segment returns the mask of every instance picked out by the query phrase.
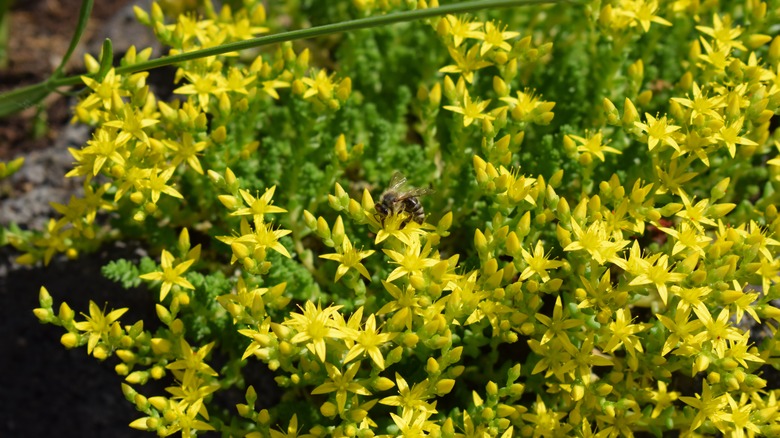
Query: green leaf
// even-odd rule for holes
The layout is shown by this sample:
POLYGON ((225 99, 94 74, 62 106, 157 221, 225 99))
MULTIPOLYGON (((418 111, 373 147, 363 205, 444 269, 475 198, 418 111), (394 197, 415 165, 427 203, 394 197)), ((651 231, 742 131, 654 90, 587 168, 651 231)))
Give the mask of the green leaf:
POLYGON ((113 66, 113 52, 112 43, 110 39, 106 38, 103 43, 101 52, 100 67, 94 79, 99 82, 103 80, 108 72, 113 66))
POLYGON ((94 4, 94 0, 82 0, 81 8, 79 13, 79 17, 74 34, 71 39, 69 46, 59 65, 55 70, 52 76, 53 78, 57 78, 61 76, 64 68, 75 50, 83 34, 86 29, 88 20, 94 4))

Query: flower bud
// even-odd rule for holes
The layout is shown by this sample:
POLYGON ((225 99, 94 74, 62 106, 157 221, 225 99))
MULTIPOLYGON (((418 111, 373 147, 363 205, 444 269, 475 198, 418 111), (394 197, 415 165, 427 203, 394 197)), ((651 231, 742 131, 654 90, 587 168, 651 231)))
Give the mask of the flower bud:
POLYGON ((776 63, 780 58, 780 35, 775 37, 770 45, 767 56, 769 63, 776 63))
POLYGON ((61 336, 60 342, 66 348, 71 349, 78 346, 78 336, 74 333, 66 333, 61 336))
POLYGON ((602 106, 607 119, 607 123, 611 125, 615 125, 619 124, 619 113, 617 109, 613 103, 609 99, 605 97, 602 102, 602 106))
POLYGON ((629 98, 625 98, 624 103, 624 111, 622 119, 623 125, 627 127, 633 127, 635 122, 640 121, 639 115, 634 105, 629 98))
POLYGON ((442 379, 436 383, 436 395, 441 396, 449 393, 452 389, 454 387, 455 381, 454 379, 442 379))
POLYGON ((344 134, 338 135, 334 149, 337 157, 341 162, 346 162, 349 158, 347 150, 345 137, 344 134))
POLYGON ((162 338, 152 338, 150 342, 151 347, 154 354, 159 355, 163 355, 169 353, 171 350, 172 345, 170 341, 166 339, 162 338))

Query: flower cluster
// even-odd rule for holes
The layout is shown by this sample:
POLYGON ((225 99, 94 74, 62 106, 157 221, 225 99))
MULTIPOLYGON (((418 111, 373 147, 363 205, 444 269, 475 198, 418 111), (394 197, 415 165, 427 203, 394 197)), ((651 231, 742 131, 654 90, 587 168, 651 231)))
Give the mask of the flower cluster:
MULTIPOLYGON (((779 385, 770 377, 779 363, 776 335, 780 320, 779 179, 780 37, 768 37, 780 19, 771 2, 748 0, 727 5, 714 2, 614 0, 590 3, 585 10, 566 4, 515 13, 445 16, 391 28, 360 31, 296 51, 290 43, 248 59, 239 54, 186 61, 177 68, 171 100, 155 97, 144 73, 83 80, 91 92, 75 106, 76 119, 98 127, 86 146, 72 151, 76 161, 71 175, 85 178, 85 196, 54 207, 63 215, 40 235, 8 233, 29 263, 116 237, 145 238, 161 260, 118 261, 105 268, 108 276, 133 285, 143 282, 155 292, 158 330, 119 323, 126 309, 106 311, 93 302, 82 321, 64 302, 56 313, 47 290, 41 289, 38 319, 64 327, 63 345, 82 346, 99 360, 116 354, 125 395, 143 415, 130 426, 164 435, 211 430, 253 437, 395 436, 606 437, 672 433, 777 436, 779 385), (258 396, 248 376, 261 360, 272 373, 282 400, 258 396), (244 390, 246 401, 227 413, 214 400, 216 391, 244 390), (392 170, 404 170, 410 183, 377 198, 392 170), (146 395, 148 378, 172 380, 166 395, 146 395), (103 212, 121 236, 98 224, 103 212), (190 245, 190 232, 196 233, 208 245, 190 245)), ((360 1, 270 7, 283 18, 268 19, 262 2, 247 0, 240 9, 206 7, 170 20, 157 4, 137 14, 175 54, 248 38, 305 16, 341 17, 438 6, 438 2, 360 1)), ((151 56, 131 49, 124 64, 151 56)))

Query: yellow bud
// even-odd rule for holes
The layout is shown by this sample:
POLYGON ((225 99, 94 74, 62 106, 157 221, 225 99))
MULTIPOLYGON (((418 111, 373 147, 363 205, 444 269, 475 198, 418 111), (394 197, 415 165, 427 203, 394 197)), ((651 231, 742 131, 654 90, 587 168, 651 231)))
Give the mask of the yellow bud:
POLYGON ((444 94, 446 98, 450 101, 459 101, 458 97, 457 88, 455 84, 449 75, 446 75, 444 79, 444 94))
POLYGON ((326 417, 330 418, 334 417, 338 414, 338 410, 336 405, 330 402, 326 402, 322 404, 320 408, 320 412, 326 417))
POLYGON ((493 76, 493 88, 499 97, 504 97, 508 95, 510 91, 509 87, 503 79, 499 76, 493 76))
POLYGON ((60 341, 62 345, 69 349, 76 347, 78 344, 78 337, 76 334, 72 333, 66 333, 61 336, 61 337, 60 341))
POLYGON ((410 334, 406 334, 403 338, 403 342, 404 346, 411 348, 414 348, 419 342, 419 337, 417 334, 413 333, 408 333, 410 334))
POLYGON ((751 374, 745 376, 744 382, 749 388, 754 389, 760 389, 766 387, 767 381, 761 377, 751 374))
POLYGON ((606 28, 609 28, 614 18, 613 9, 611 5, 607 3, 601 10, 599 14, 598 20, 600 25, 606 28))
POLYGON ((286 341, 282 341, 280 342, 279 343, 279 353, 284 357, 288 357, 293 354, 294 350, 292 344, 286 341))
POLYGON ((259 424, 264 425, 269 425, 271 421, 271 417, 268 410, 266 409, 262 409, 258 414, 257 421, 259 424))
POLYGON ((150 342, 153 352, 157 355, 161 355, 169 353, 171 350, 172 345, 170 341, 166 339, 162 338, 152 338, 150 342))
POLYGON ((753 34, 748 37, 746 42, 749 49, 754 50, 772 41, 772 37, 768 35, 762 34, 753 34))
MULTIPOLYGON (((148 373, 143 371, 136 371, 129 374, 125 379, 128 383, 133 384, 145 384, 148 379, 148 373)), ((150 399, 150 403, 154 397, 150 399)))
POLYGON ((432 108, 438 108, 440 104, 442 93, 442 89, 440 84, 436 83, 431 89, 428 96, 431 109, 432 108))
POLYGON ((313 229, 317 228, 317 220, 313 214, 307 210, 303 211, 304 222, 308 228, 313 229))
POLYGON ((640 93, 637 97, 637 103, 641 106, 648 106, 653 96, 653 94, 651 90, 644 90, 644 91, 640 93))
POLYGON ((605 97, 602 101, 602 106, 605 114, 607 118, 607 123, 612 125, 619 124, 619 113, 617 109, 613 103, 609 99, 605 97))
POLYGON ((165 376, 165 368, 159 365, 156 365, 150 369, 150 376, 155 380, 159 380, 165 376))
POLYGON ((306 85, 299 79, 297 79, 292 82, 291 89, 292 93, 296 95, 302 95, 306 90, 306 85))
POLYGON ((344 134, 338 135, 334 149, 337 157, 341 162, 347 161, 349 157, 348 155, 345 138, 344 134))
POLYGON ((325 239, 329 239, 330 237, 330 229, 327 223, 324 218, 320 216, 317 221, 317 233, 321 238, 325 239))
POLYGON ((436 383, 436 394, 440 396, 447 394, 451 391, 455 383, 455 379, 442 379, 436 383))
POLYGON ((711 217, 715 218, 719 218, 724 216, 734 209, 736 206, 736 204, 730 203, 720 203, 722 204, 717 204, 710 207, 708 211, 711 217))
POLYGON ((622 119, 623 125, 633 127, 635 121, 639 121, 639 115, 634 105, 629 98, 625 98, 624 103, 624 111, 622 119))
POLYGON ((341 245, 344 239, 345 235, 345 230, 342 217, 339 215, 336 220, 334 225, 332 229, 332 237, 331 237, 336 245, 341 245))
POLYGON ((694 374, 696 373, 705 371, 709 367, 710 359, 707 355, 699 353, 694 361, 693 368, 694 374))
POLYGON ((429 375, 433 375, 439 373, 440 369, 439 365, 435 358, 431 357, 430 356, 426 363, 426 371, 429 375))
POLYGON ((482 231, 478 229, 475 229, 474 243, 476 247, 479 252, 486 252, 488 248, 488 243, 486 238, 482 231))
POLYGON ((489 396, 493 396, 498 394, 498 388, 497 384, 492 381, 489 381, 486 386, 486 391, 489 396))
POLYGON ((600 396, 604 397, 608 395, 612 392, 613 388, 613 386, 607 383, 601 383, 596 386, 596 393, 600 396))
POLYGON ((427 100, 429 96, 429 91, 427 87, 423 84, 421 84, 418 88, 418 90, 416 96, 419 101, 423 102, 427 100))
POLYGON ((773 38, 768 51, 767 57, 770 63, 776 63, 780 58, 780 35, 773 38))
POLYGON ((340 81, 336 91, 336 96, 339 101, 344 102, 348 99, 351 93, 352 89, 351 78, 345 77, 340 81))
POLYGON ((631 80, 637 83, 637 84, 641 84, 644 77, 644 68, 643 61, 640 59, 628 66, 628 74, 631 80))
POLYGON ((67 323, 72 322, 75 316, 75 313, 70 307, 67 303, 63 302, 60 306, 58 316, 62 322, 67 323))

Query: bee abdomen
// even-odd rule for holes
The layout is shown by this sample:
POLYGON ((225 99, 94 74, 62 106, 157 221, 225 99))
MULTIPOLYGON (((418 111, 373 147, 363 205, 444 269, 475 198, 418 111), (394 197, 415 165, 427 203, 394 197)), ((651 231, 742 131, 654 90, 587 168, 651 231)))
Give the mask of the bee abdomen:
POLYGON ((424 220, 424 209, 422 205, 417 198, 409 198, 404 201, 404 207, 407 212, 411 215, 413 220, 419 224, 422 224, 424 220))

